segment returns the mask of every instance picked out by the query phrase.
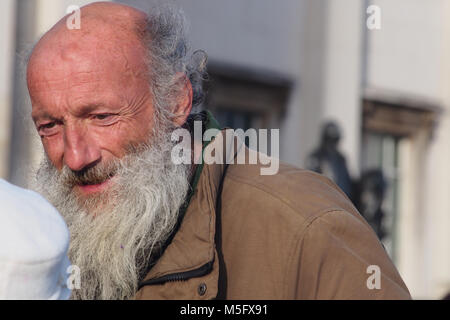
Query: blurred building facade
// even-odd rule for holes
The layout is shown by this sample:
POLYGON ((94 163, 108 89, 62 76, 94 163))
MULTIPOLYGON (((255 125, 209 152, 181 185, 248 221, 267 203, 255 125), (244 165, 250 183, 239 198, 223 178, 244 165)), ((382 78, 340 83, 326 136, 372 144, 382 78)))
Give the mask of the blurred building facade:
MULTIPOLYGON (((242 128, 280 128, 280 158, 303 168, 307 155, 319 144, 321 124, 329 120, 337 121, 344 134, 339 148, 346 157, 350 174, 356 179, 368 169, 381 169, 389 185, 385 200, 386 224, 389 234, 383 242, 415 298, 441 298, 450 288, 450 115, 450 2, 443 0, 366 0, 286 0, 282 1, 264 0, 185 0, 173 2, 183 7, 189 20, 192 49, 204 49, 209 56, 208 98, 205 103, 225 125, 242 128), (371 4, 380 7, 380 29, 369 30, 366 23, 371 14, 366 11, 371 4)), ((0 139, 0 176, 24 186, 28 178, 27 169, 39 155, 39 148, 35 148, 32 125, 27 119, 29 104, 20 64, 21 50, 39 36, 64 15, 69 5, 82 5, 93 1, 5 0, 0 2, 0 139)), ((141 0, 119 1, 146 10, 154 1, 141 0)))

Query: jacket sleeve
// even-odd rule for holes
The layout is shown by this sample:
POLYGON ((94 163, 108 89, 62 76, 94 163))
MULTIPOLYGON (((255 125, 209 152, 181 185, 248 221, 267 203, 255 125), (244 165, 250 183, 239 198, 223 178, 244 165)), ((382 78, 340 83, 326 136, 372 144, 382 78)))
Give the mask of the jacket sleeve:
POLYGON ((290 265, 290 279, 296 279, 290 288, 291 292, 287 294, 298 299, 411 299, 409 292, 395 267, 375 234, 367 223, 359 215, 340 210, 330 210, 317 215, 309 221, 301 234, 295 247, 290 265))

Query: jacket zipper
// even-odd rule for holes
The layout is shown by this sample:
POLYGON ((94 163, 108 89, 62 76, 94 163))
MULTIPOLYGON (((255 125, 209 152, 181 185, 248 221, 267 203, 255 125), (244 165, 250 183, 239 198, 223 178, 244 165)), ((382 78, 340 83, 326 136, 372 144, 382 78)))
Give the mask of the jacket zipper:
POLYGON ((203 276, 208 274, 212 271, 213 267, 214 260, 211 261, 196 269, 184 272, 176 273, 167 275, 152 279, 147 280, 139 284, 138 289, 139 291, 143 287, 149 285, 159 285, 163 284, 167 282, 181 281, 185 281, 189 279, 203 276))

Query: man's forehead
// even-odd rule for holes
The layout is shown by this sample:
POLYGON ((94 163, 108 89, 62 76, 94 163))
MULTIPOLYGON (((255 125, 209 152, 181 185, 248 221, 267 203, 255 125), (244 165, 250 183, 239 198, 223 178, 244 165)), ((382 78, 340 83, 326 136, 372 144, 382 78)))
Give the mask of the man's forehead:
POLYGON ((51 66, 60 60, 67 60, 72 63, 77 63, 81 66, 84 62, 80 59, 86 59, 88 64, 90 60, 102 60, 109 57, 118 58, 125 56, 143 54, 144 46, 138 37, 124 32, 118 32, 113 29, 98 28, 92 32, 80 33, 70 30, 47 34, 39 41, 32 53, 29 61, 30 65, 34 65, 35 63, 44 62, 51 66))
POLYGON ((88 35, 80 39, 63 40, 53 43, 48 43, 36 48, 36 54, 32 55, 28 66, 27 77, 29 89, 42 91, 51 90, 65 90, 75 86, 79 90, 90 88, 97 82, 129 82, 138 77, 146 77, 145 49, 131 39, 123 39, 99 38, 93 35, 88 35))

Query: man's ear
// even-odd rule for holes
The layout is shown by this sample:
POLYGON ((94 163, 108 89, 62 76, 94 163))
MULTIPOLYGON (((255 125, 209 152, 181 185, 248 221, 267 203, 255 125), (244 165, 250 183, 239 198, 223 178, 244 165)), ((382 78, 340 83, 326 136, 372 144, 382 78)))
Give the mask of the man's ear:
POLYGON ((174 105, 173 114, 174 115, 173 122, 176 126, 180 127, 184 124, 192 109, 193 91, 191 83, 185 73, 179 73, 176 75, 177 79, 177 83, 180 88, 178 96, 176 100, 176 104, 174 105))

